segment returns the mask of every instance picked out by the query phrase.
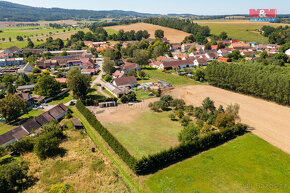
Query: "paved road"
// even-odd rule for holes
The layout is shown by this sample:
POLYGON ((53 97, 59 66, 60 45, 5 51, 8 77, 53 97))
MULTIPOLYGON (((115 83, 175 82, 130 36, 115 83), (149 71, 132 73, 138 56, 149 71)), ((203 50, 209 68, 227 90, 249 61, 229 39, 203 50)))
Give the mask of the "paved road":
MULTIPOLYGON (((97 77, 91 84, 91 88, 98 83, 102 85, 106 84, 100 79, 102 79, 103 71, 102 72, 103 59, 101 58, 97 58, 97 63, 99 67, 100 71, 99 75, 97 77)), ((105 97, 110 98, 111 96, 103 91, 103 90, 99 85, 97 88, 98 92, 105 96, 105 97)))

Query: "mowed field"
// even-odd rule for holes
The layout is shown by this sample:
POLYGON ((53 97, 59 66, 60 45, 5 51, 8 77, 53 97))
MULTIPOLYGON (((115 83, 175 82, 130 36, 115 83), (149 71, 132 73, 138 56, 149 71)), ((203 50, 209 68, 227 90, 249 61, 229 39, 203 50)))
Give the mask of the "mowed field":
POLYGON ((248 124, 251 128, 252 132, 273 145, 279 148, 288 153, 290 153, 290 108, 286 106, 279 105, 275 103, 266 101, 265 100, 229 91, 211 86, 207 85, 193 85, 191 86, 177 87, 167 93, 167 94, 171 94, 174 98, 180 98, 184 99, 187 104, 191 104, 197 106, 201 104, 204 98, 209 97, 214 101, 216 106, 221 105, 225 106, 227 105, 236 103, 240 105, 240 115, 242 123, 248 124))
POLYGON ((195 193, 211 192, 222 193, 226 192, 237 193, 266 193, 282 193, 290 192, 290 172, 290 156, 277 148, 273 146, 251 133, 248 133, 225 144, 202 153, 201 154, 173 165, 154 174, 148 176, 145 182, 154 193, 166 192, 179 193, 190 192, 195 193))
POLYGON ((223 31, 227 33, 230 38, 235 39, 242 41, 254 41, 260 43, 264 43, 264 44, 268 43, 268 38, 261 35, 257 30, 258 30, 265 25, 270 25, 275 27, 288 25, 286 24, 273 23, 251 22, 247 20, 197 20, 192 22, 194 22, 204 26, 209 26, 211 33, 215 35, 219 35, 223 31))
POLYGON ((137 23, 133 24, 127 25, 122 25, 106 27, 105 29, 112 29, 118 31, 122 29, 125 31, 135 30, 136 31, 143 30, 147 30, 149 33, 151 38, 154 38, 155 30, 156 30, 160 29, 164 31, 164 34, 166 38, 171 42, 169 43, 179 43, 183 41, 185 37, 189 35, 188 33, 174 29, 169 28, 156 25, 149 24, 145 23, 137 23))
POLYGON ((152 98, 136 104, 130 105, 126 104, 122 104, 117 107, 113 107, 100 110, 91 106, 90 110, 96 113, 96 117, 128 150, 132 154, 137 158, 141 158, 146 155, 160 152, 162 150, 168 149, 179 144, 178 139, 178 133, 182 128, 179 122, 175 122, 170 120, 169 116, 170 112, 161 112, 159 113, 153 112, 149 109, 148 104, 157 100, 157 98, 152 98))

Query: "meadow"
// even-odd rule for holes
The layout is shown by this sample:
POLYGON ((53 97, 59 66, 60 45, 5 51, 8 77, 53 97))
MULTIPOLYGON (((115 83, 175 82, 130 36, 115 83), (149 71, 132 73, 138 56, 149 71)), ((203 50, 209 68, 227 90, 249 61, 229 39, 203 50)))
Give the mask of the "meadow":
POLYGON ((81 30, 85 32, 90 31, 86 28, 87 29, 75 28, 70 28, 69 32, 69 28, 55 29, 49 27, 41 26, 37 26, 35 27, 4 27, 0 28, 0 30, 4 31, 0 34, 0 49, 4 49, 8 48, 12 46, 16 46, 20 48, 24 48, 27 44, 27 37, 28 37, 33 41, 35 45, 38 45, 42 43, 50 36, 54 38, 54 39, 59 38, 65 40, 71 36, 73 34, 81 30), (18 36, 22 36, 24 39, 24 41, 17 41, 16 38, 18 36), (9 38, 10 36, 12 40, 10 43, 9 38), (6 38, 3 42, 2 38, 6 38), (36 40, 38 39, 39 41, 36 40))
POLYGON ((24 192, 47 192, 53 184, 67 183, 73 186, 75 192, 109 192, 113 190, 120 192, 128 192, 128 188, 122 178, 118 175, 116 170, 102 152, 97 147, 95 152, 90 151, 92 147, 96 147, 92 140, 86 134, 81 131, 75 130, 70 122, 71 128, 65 131, 67 139, 60 144, 60 147, 64 149, 66 153, 64 156, 57 156, 53 158, 49 158, 43 161, 39 160, 34 153, 28 153, 23 156, 23 160, 29 162, 29 174, 33 177, 37 179, 36 183, 24 192))
MULTIPOLYGON (((227 33, 230 38, 235 39, 242 41, 253 41, 259 43, 267 44, 268 42, 268 38, 261 35, 258 31, 259 29, 265 25, 269 25, 277 27, 281 24, 264 23, 250 22, 246 20, 194 20, 193 22, 197 23, 204 26, 209 26, 211 33, 215 35, 219 35, 223 31, 227 33)), ((284 25, 286 24, 282 24, 280 25, 284 25)))
POLYGON ((184 76, 180 76, 175 74, 167 73, 161 71, 153 68, 146 68, 143 70, 149 77, 149 79, 148 80, 144 80, 138 81, 141 85, 141 83, 154 82, 161 81, 159 80, 165 81, 170 83, 174 86, 188 85, 201 84, 198 82, 194 81, 194 80, 184 76))
POLYGON ((179 132, 182 128, 179 122, 175 122, 170 120, 169 116, 170 112, 162 112, 158 113, 148 110, 136 115, 132 121, 126 123, 118 122, 105 123, 104 125, 128 150, 132 154, 137 158, 141 158, 147 155, 157 153, 163 150, 168 149, 179 144, 177 136, 179 132))
POLYGON ((250 133, 248 133, 227 143, 186 160, 171 166, 156 173, 148 176, 145 182, 153 192, 240 192, 290 192, 290 187, 289 179, 290 177, 289 168, 290 156, 282 151, 250 133))

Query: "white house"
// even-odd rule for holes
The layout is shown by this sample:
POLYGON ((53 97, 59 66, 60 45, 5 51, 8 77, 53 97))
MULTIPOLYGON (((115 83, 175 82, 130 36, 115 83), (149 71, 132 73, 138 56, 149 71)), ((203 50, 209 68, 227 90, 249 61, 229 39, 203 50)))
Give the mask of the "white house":
POLYGON ((197 66, 206 66, 208 63, 207 59, 203 58, 198 58, 194 60, 194 65, 197 66))

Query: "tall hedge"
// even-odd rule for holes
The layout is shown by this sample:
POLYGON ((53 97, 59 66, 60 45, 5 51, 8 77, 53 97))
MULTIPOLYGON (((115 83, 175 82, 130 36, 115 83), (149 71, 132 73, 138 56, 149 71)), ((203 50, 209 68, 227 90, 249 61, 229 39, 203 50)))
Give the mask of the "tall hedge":
POLYGON ((180 145, 158 153, 141 158, 143 159, 138 160, 130 154, 114 136, 105 128, 101 124, 91 112, 85 107, 81 101, 78 101, 76 105, 78 109, 83 115, 87 120, 98 132, 109 145, 121 158, 135 173, 140 175, 149 173, 165 167, 168 165, 189 157, 204 150, 222 143, 242 134, 247 130, 247 126, 242 124, 238 124, 231 128, 226 128, 219 132, 212 132, 205 135, 201 137, 197 137, 193 142, 186 144, 180 144, 180 145))
POLYGON ((231 64, 219 62, 213 62, 207 66, 206 71, 206 78, 210 84, 218 87, 243 93, 252 95, 277 102, 278 103, 286 105, 290 105, 290 70, 286 68, 272 65, 266 66, 254 64, 245 64, 231 63, 231 64))
POLYGON ((191 142, 186 144, 180 144, 179 146, 175 147, 169 149, 143 158, 137 162, 135 170, 137 174, 147 174, 155 171, 171 164, 189 157, 200 152, 220 144, 234 138, 238 135, 242 134, 247 130, 247 126, 242 124, 238 124, 231 128, 226 128, 219 132, 212 132, 205 135, 201 137, 198 137, 191 142))
POLYGON ((134 172, 135 170, 136 159, 123 147, 123 146, 106 128, 102 126, 100 122, 96 119, 95 115, 86 108, 81 101, 77 101, 76 106, 79 111, 80 111, 90 124, 102 137, 108 144, 120 157, 134 172))

